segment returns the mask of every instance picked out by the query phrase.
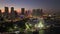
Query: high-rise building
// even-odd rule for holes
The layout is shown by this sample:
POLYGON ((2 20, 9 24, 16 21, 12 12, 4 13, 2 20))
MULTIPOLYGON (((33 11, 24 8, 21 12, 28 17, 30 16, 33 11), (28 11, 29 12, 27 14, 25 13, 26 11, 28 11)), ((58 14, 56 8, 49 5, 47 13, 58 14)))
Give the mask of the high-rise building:
POLYGON ((2 17, 2 13, 0 9, 0 17, 2 17))
POLYGON ((32 14, 32 15, 37 17, 42 16, 42 9, 33 9, 32 14))
POLYGON ((14 7, 11 7, 11 19, 14 19, 15 17, 14 7))
POLYGON ((21 8, 21 14, 24 15, 25 9, 26 8, 21 8))
POLYGON ((11 7, 11 12, 14 12, 14 7, 11 7))
POLYGON ((14 7, 11 7, 11 14, 14 15, 14 7))
POLYGON ((18 14, 16 10, 14 11, 15 17, 18 17, 18 14))
POLYGON ((1 24, 3 20, 4 22, 4 19, 2 15, 3 15, 1 9, 0 12, 0 22, 1 24))
POLYGON ((33 9, 32 12, 32 16, 36 16, 36 9, 33 9))
POLYGON ((7 18, 8 18, 9 14, 9 8, 7 7, 5 7, 4 17, 7 18))
POLYGON ((40 9, 40 16, 43 16, 43 9, 40 9))
POLYGON ((42 9, 37 9, 37 13, 36 11, 37 15, 38 16, 42 16, 42 9))
POLYGON ((28 16, 28 11, 25 11, 25 16, 28 16))
POLYGON ((31 15, 31 11, 29 10, 27 11, 25 11, 25 15, 27 16, 31 15))
POLYGON ((5 13, 8 14, 9 12, 9 8, 7 7, 5 7, 5 13))
POLYGON ((0 9, 0 15, 2 13, 0 9))

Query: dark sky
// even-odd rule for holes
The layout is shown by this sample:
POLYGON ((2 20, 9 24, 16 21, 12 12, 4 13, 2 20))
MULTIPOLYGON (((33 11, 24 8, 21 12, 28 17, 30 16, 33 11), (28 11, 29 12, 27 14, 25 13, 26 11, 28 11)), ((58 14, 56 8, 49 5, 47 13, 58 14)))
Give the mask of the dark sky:
POLYGON ((0 9, 2 9, 6 6, 8 6, 10 8, 12 6, 16 9, 23 8, 30 9, 37 8, 50 9, 60 9, 60 0, 0 0, 0 9))

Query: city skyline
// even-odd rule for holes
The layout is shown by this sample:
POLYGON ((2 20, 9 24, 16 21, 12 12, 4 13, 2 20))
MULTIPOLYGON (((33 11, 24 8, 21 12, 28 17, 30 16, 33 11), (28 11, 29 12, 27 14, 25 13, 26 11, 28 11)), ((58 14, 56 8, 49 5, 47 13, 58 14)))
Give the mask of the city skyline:
POLYGON ((47 11, 52 9, 58 11, 56 10, 60 11, 59 8, 60 10, 60 3, 59 5, 60 1, 58 0, 0 0, 0 9, 4 10, 5 5, 6 6, 10 8, 10 7, 14 7, 16 9, 14 10, 20 11, 20 8, 25 8, 27 10, 39 8, 41 8, 45 10, 46 8, 47 11))

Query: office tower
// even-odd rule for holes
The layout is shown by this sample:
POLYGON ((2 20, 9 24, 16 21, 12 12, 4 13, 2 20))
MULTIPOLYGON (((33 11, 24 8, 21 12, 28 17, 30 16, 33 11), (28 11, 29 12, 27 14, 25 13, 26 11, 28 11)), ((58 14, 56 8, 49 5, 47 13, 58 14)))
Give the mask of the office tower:
POLYGON ((14 11, 15 17, 16 19, 18 16, 18 14, 16 10, 14 11))
POLYGON ((1 9, 0 12, 0 22, 1 24, 4 19, 2 15, 3 15, 1 9))
POLYGON ((32 12, 32 16, 36 16, 36 9, 33 9, 32 12))
POLYGON ((4 17, 7 18, 8 18, 9 14, 9 8, 7 7, 5 7, 4 17))
POLYGON ((33 9, 32 14, 32 15, 37 17, 42 16, 42 9, 33 9))
POLYGON ((25 11, 25 16, 27 16, 31 15, 31 11, 30 10, 26 10, 28 11, 25 11))
POLYGON ((7 16, 9 12, 9 8, 7 7, 5 7, 5 15, 7 16))
POLYGON ((11 13, 15 12, 14 11, 14 7, 11 7, 11 13))
POLYGON ((28 11, 25 11, 25 16, 28 16, 28 11))
POLYGON ((11 16, 15 15, 14 14, 14 7, 11 7, 11 16))
POLYGON ((21 8, 21 14, 24 15, 25 9, 26 8, 21 8))
POLYGON ((29 10, 27 12, 29 16, 31 13, 31 11, 29 10))
POLYGON ((37 16, 42 16, 42 9, 37 9, 37 16))
POLYGON ((11 19, 14 19, 15 17, 14 7, 11 7, 11 19))
POLYGON ((0 9, 0 11, 0 16, 2 13, 0 9))
POLYGON ((1 14, 1 9, 0 12, 1 14))
POLYGON ((43 9, 40 9, 40 13, 42 17, 43 15, 43 9))
POLYGON ((0 9, 0 17, 2 17, 2 13, 0 9))
POLYGON ((9 8, 7 7, 5 7, 5 13, 9 13, 9 8))

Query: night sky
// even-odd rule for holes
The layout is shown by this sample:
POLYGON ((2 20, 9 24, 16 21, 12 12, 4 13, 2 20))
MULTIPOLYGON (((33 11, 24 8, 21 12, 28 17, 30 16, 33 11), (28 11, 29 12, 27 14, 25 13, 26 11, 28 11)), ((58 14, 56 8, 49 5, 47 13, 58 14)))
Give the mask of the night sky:
POLYGON ((28 9, 38 8, 47 9, 60 9, 60 0, 0 0, 0 9, 2 9, 6 6, 10 8, 11 7, 13 6, 15 9, 25 8, 28 9))

